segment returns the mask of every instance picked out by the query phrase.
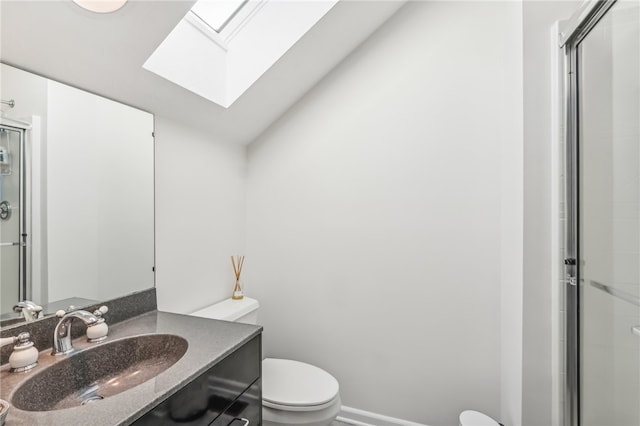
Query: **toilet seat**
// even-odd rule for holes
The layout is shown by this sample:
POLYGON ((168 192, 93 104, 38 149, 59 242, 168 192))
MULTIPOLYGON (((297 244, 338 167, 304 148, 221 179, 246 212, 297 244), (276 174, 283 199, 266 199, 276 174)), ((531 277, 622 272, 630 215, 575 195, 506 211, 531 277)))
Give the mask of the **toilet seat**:
POLYGON ((263 399, 262 403, 263 407, 266 407, 278 410, 292 412, 305 412, 318 411, 323 410, 330 407, 336 403, 336 399, 335 398, 330 401, 326 403, 321 405, 299 406, 295 406, 283 404, 277 404, 267 401, 263 399))
POLYGON ((315 366, 297 361, 283 359, 265 358, 262 363, 262 386, 263 406, 285 411, 315 411, 324 409, 334 404, 339 392, 339 386, 337 380, 327 372, 315 366))

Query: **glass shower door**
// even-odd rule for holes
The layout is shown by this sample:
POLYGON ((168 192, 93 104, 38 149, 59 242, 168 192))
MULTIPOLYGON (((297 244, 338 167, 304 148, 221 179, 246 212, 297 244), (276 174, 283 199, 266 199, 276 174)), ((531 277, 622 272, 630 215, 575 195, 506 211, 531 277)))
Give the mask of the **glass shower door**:
POLYGON ((579 291, 579 364, 580 424, 597 426, 608 425, 640 425, 640 44, 640 7, 638 2, 617 1, 581 42, 577 49, 578 119, 578 249, 580 286, 579 291))
POLYGON ((24 298, 26 274, 24 266, 24 236, 22 231, 24 218, 20 207, 24 204, 23 193, 23 132, 6 127, 0 127, 0 312, 10 312, 15 303, 24 298))

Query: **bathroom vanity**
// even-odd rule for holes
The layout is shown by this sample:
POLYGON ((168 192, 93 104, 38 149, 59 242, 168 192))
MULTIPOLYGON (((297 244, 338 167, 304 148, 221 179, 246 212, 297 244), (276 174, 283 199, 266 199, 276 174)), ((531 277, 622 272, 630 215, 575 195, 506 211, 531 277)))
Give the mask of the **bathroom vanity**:
POLYGON ((137 426, 173 425, 189 425, 234 426, 259 425, 261 420, 260 352, 260 336, 256 336, 210 368, 179 391, 157 406, 133 424, 137 426))
POLYGON ((76 424, 105 425, 192 425, 237 426, 261 424, 261 327, 161 312, 155 310, 109 326, 109 336, 104 342, 91 344, 83 336, 72 341, 76 351, 69 355, 52 356, 49 348, 40 351, 38 366, 27 373, 10 373, 6 363, 0 371, 0 398, 9 401, 11 405, 6 425, 69 425, 76 424), (120 368, 117 363, 127 364, 120 368))

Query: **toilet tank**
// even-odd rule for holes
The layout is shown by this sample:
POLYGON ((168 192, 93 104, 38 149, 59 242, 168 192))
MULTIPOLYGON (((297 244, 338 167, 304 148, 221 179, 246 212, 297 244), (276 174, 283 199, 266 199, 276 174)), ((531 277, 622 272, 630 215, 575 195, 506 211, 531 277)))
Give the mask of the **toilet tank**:
POLYGON ((239 300, 227 299, 221 302, 212 305, 192 313, 191 315, 207 318, 237 322, 249 324, 257 324, 257 313, 259 306, 258 301, 251 298, 245 297, 239 300))

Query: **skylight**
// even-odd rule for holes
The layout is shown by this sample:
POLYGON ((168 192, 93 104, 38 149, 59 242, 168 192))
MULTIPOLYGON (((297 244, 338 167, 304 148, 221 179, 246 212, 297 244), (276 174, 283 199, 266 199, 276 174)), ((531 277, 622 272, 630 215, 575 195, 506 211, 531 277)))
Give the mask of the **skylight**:
POLYGON ((214 30, 219 34, 224 28, 248 1, 249 0, 200 0, 192 7, 191 11, 214 30))
POLYGON ((199 0, 178 24, 145 63, 143 67, 201 96, 226 108, 232 104, 340 0, 316 0, 312 1, 290 0, 199 0))

